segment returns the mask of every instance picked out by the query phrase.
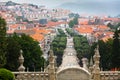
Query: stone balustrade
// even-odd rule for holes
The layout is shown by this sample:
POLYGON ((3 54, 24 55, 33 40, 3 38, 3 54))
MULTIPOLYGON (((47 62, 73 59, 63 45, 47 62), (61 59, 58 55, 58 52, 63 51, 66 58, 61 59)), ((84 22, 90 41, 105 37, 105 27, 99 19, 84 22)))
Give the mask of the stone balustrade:
MULTIPOLYGON (((15 80, 59 80, 56 78, 59 78, 58 73, 56 73, 55 66, 54 61, 55 63, 55 58, 53 54, 53 52, 54 51, 50 50, 49 59, 49 64, 45 71, 39 72, 25 72, 25 67, 23 65, 24 61, 24 57, 22 55, 22 51, 20 51, 20 55, 19 59, 20 65, 18 69, 20 71, 16 72, 13 72, 13 73, 15 76, 15 80)), ((99 65, 99 61, 100 57, 98 49, 99 48, 98 45, 95 51, 95 54, 93 58, 94 60, 94 64, 93 66, 92 59, 91 60, 90 69, 89 67, 91 74, 91 75, 90 79, 86 79, 86 78, 88 75, 85 75, 86 77, 83 77, 84 76, 80 73, 81 74, 77 74, 78 76, 82 75, 82 76, 82 80, 120 80, 120 71, 100 71, 99 65)), ((86 67, 86 63, 85 61, 87 60, 84 60, 84 68, 87 69, 86 67)), ((63 77, 66 77, 66 75, 62 74, 62 77, 61 76, 62 80, 63 80, 63 77)), ((70 73, 67 73, 67 75, 70 74, 70 73)), ((69 77, 67 77, 71 79, 70 80, 73 80, 69 77)), ((72 78, 74 77, 70 75, 72 78)), ((79 79, 75 79, 75 80, 79 80, 79 79)), ((82 72, 84 73, 83 69, 82 72)), ((74 75, 76 73, 73 73, 73 74, 74 75)), ((75 72, 73 70, 71 71, 75 72)), ((69 72, 69 70, 67 71, 69 72)), ((81 77, 80 79, 80 80, 81 80, 81 77)), ((68 80, 70 79, 66 79, 68 80)), ((77 71, 78 73, 78 70, 77 71)))
POLYGON ((101 71, 100 74, 101 80, 120 80, 120 71, 101 71))
POLYGON ((13 72, 15 76, 15 80, 49 80, 49 74, 46 72, 13 72))
POLYGON ((50 50, 49 62, 48 71, 46 68, 47 72, 46 71, 36 72, 25 72, 25 67, 23 66, 24 60, 24 58, 22 54, 23 53, 21 49, 20 53, 20 55, 19 59, 20 65, 18 69, 20 71, 16 72, 13 72, 13 73, 15 76, 15 80, 56 80, 56 75, 55 71, 54 62, 55 59, 54 58, 53 52, 54 51, 50 50))

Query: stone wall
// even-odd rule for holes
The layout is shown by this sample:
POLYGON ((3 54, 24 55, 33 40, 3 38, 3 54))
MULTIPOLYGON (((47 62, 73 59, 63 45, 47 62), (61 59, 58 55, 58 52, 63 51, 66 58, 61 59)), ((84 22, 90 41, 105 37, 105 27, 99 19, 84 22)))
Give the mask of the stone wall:
POLYGON ((89 80, 90 78, 90 74, 87 72, 81 69, 73 68, 69 68, 67 69, 66 69, 62 71, 57 74, 57 80, 89 80))

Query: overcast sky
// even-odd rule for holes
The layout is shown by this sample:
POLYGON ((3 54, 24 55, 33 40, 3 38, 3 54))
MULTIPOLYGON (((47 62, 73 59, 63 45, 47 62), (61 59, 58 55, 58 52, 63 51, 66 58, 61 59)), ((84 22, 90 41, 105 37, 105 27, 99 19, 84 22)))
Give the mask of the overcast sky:
MULTIPOLYGON (((48 8, 53 8, 60 7, 66 9, 68 9, 74 12, 84 13, 95 14, 93 13, 98 14, 98 13, 100 14, 115 15, 116 15, 120 14, 119 5, 120 7, 120 0, 11 0, 12 1, 18 3, 30 3, 35 4, 39 6, 43 5, 47 7, 48 8), (65 5, 68 4, 70 5, 65 5)), ((0 2, 5 2, 10 1, 10 0, 0 0, 0 2)))
MULTIPOLYGON (((19 3, 31 3, 39 5, 44 5, 48 7, 54 7, 60 5, 64 3, 71 2, 77 2, 75 1, 79 2, 78 1, 81 3, 90 2, 104 2, 102 3, 107 2, 111 3, 109 2, 113 3, 115 1, 119 1, 120 3, 120 0, 12 0, 11 1, 19 3)), ((0 0, 0 2, 2 2, 5 1, 3 2, 9 1, 11 0, 4 0, 0 0)))

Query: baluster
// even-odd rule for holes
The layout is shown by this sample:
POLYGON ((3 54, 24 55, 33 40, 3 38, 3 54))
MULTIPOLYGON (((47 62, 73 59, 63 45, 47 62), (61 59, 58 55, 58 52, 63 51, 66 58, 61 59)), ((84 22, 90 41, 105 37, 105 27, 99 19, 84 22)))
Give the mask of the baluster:
POLYGON ((43 80, 41 78, 41 73, 39 73, 39 80, 43 80))
POLYGON ((44 72, 43 75, 43 79, 46 80, 46 77, 44 72))
POLYGON ((29 72, 28 74, 28 80, 32 79, 31 78, 31 74, 29 72))

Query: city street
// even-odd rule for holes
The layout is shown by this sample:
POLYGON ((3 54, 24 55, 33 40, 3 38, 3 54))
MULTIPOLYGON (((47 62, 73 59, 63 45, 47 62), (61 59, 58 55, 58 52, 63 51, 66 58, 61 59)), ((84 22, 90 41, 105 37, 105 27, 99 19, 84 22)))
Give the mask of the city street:
POLYGON ((78 63, 78 58, 77 60, 76 52, 74 48, 73 38, 71 37, 67 37, 67 41, 66 48, 64 51, 64 53, 62 63, 58 70, 59 71, 63 70, 63 69, 72 67, 72 68, 76 67, 80 67, 78 63))

